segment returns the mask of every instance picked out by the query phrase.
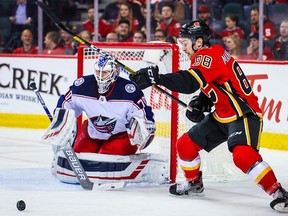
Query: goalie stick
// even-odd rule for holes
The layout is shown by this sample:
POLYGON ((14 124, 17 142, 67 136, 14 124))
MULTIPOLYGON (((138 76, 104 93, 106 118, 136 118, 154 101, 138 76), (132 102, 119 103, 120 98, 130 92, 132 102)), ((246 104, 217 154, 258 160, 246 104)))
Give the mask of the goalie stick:
MULTIPOLYGON (((74 39, 80 43, 85 45, 87 46, 101 55, 106 57, 107 58, 114 60, 116 64, 129 72, 130 74, 135 75, 136 73, 134 70, 120 62, 116 59, 99 48, 98 48, 92 44, 80 37, 75 34, 68 28, 64 25, 62 24, 61 20, 58 19, 48 7, 46 4, 41 1, 36 1, 35 4, 39 6, 54 23, 58 28, 64 31, 73 36, 74 39)), ((185 103, 174 96, 163 89, 156 85, 152 85, 153 87, 162 93, 168 96, 168 97, 176 102, 185 108, 191 111, 192 111, 192 108, 185 103)))
MULTIPOLYGON (((78 158, 71 145, 67 144, 62 150, 69 164, 78 180, 82 188, 86 190, 92 190, 94 185, 94 183, 90 181, 78 158)), ((38 99, 46 113, 50 121, 54 120, 44 101, 39 91, 36 86, 35 82, 31 82, 29 86, 33 89, 38 99)))

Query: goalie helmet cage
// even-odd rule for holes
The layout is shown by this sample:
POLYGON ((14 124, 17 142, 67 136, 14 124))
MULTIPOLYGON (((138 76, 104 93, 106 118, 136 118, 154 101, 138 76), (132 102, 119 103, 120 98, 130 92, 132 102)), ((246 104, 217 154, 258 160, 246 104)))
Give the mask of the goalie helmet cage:
MULTIPOLYGON (((176 142, 177 138, 185 132, 189 130, 193 123, 188 120, 185 116, 185 109, 167 96, 153 88, 148 88, 143 91, 148 104, 152 107, 154 114, 156 125, 156 134, 153 142, 142 152, 159 153, 165 155, 168 159, 171 183, 175 183, 176 179, 184 177, 177 164, 176 142)), ((112 56, 120 62, 135 71, 150 65, 158 65, 159 69, 159 73, 163 74, 182 69, 188 69, 190 65, 190 60, 186 54, 182 52, 177 45, 168 43, 136 43, 118 42, 112 43, 102 42, 92 43, 92 44, 106 53, 112 56)), ((221 150, 220 155, 209 154, 210 162, 205 154, 201 154, 203 176, 218 181, 226 181, 230 175, 231 177, 239 180, 239 172, 235 167, 228 152, 226 145, 222 145, 226 153, 221 150)), ((78 77, 93 74, 95 61, 99 58, 100 54, 94 50, 81 44, 78 49, 78 77)), ((193 95, 180 94, 170 91, 162 86, 159 86, 185 103, 189 103, 193 95)), ((130 73, 122 68, 120 74, 120 76, 128 79, 130 73)))

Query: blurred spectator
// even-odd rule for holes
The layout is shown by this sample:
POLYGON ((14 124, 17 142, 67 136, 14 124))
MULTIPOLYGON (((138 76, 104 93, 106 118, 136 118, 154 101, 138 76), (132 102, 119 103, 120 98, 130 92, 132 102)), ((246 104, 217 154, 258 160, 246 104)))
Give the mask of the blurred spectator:
POLYGON ((167 35, 168 35, 174 38, 175 41, 179 36, 179 33, 181 28, 181 24, 173 18, 174 14, 174 7, 172 3, 168 2, 164 2, 162 6, 161 14, 162 20, 162 22, 160 22, 159 29, 161 29, 165 31, 167 35))
POLYGON ((165 31, 160 29, 159 29, 155 31, 154 36, 154 41, 159 41, 166 42, 166 39, 167 35, 165 31))
MULTIPOLYGON (((68 22, 72 20, 73 20, 73 16, 75 15, 77 9, 74 1, 72 0, 41 0, 47 5, 48 5, 51 10, 55 15, 58 18, 62 21, 66 20, 68 22)), ((58 31, 59 29, 51 19, 52 18, 48 17, 43 11, 43 35, 45 35, 50 31, 58 31)), ((34 12, 37 17, 37 7, 36 10, 34 12)), ((37 0, 27 0, 35 2, 37 0)))
POLYGON ((28 28, 32 30, 32 33, 36 33, 34 31, 36 22, 37 14, 35 11, 37 11, 36 5, 30 1, 24 0, 17 0, 13 6, 11 8, 9 12, 9 20, 10 20, 12 24, 11 34, 12 38, 15 35, 20 36, 23 30, 28 28))
MULTIPOLYGON (((91 43, 92 41, 93 43, 93 38, 91 33, 89 31, 85 30, 81 31, 78 35, 78 36, 86 41, 91 43)), ((80 43, 77 41, 76 40, 73 44, 73 54, 76 54, 78 51, 78 47, 80 43)))
POLYGON ((72 35, 68 34, 66 31, 60 30, 61 42, 61 44, 65 50, 66 54, 70 55, 74 54, 74 43, 75 43, 73 38, 72 35))
POLYGON ((179 22, 181 22, 185 19, 186 19, 185 15, 189 16, 185 13, 186 11, 186 7, 190 8, 189 7, 189 5, 186 1, 180 0, 173 1, 171 0, 161 0, 163 1, 158 1, 153 5, 155 9, 154 11, 154 15, 158 21, 163 20, 162 14, 162 10, 163 6, 164 5, 168 3, 172 5, 174 8, 174 14, 173 18, 179 22))
POLYGON ((117 27, 115 31, 117 35, 119 43, 120 42, 133 42, 133 35, 130 31, 130 23, 129 21, 125 19, 121 19, 119 22, 117 27))
POLYGON ((78 1, 72 0, 49 0, 50 3, 49 6, 52 4, 53 4, 53 11, 57 16, 57 17, 63 21, 67 21, 68 22, 74 19, 77 12, 77 7, 76 2, 78 1))
POLYGON ((235 60, 239 59, 239 58, 241 55, 241 41, 240 37, 236 34, 231 34, 233 35, 229 35, 226 37, 226 41, 225 43, 226 49, 235 60))
MULTIPOLYGON (((138 31, 139 30, 140 30, 145 33, 146 36, 147 34, 146 27, 147 11, 146 5, 142 5, 141 10, 141 12, 143 16, 144 17, 143 22, 139 23, 138 31)), ((151 7, 151 15, 150 19, 151 23, 150 21, 151 27, 151 32, 153 35, 155 31, 158 27, 159 23, 155 18, 154 13, 154 9, 155 8, 151 7)))
POLYGON ((21 39, 23 46, 18 48, 14 49, 12 53, 15 54, 38 54, 38 48, 32 44, 33 40, 33 35, 31 30, 30 29, 27 29, 23 30, 21 35, 21 39))
POLYGON ((118 37, 116 33, 112 32, 111 32, 107 34, 106 38, 106 42, 118 42, 118 37))
MULTIPOLYGON (((94 6, 92 5, 90 5, 87 10, 87 20, 82 23, 83 26, 85 30, 88 30, 94 37, 94 6)), ((111 32, 111 26, 109 22, 107 20, 100 18, 98 24, 98 35, 101 41, 101 38, 105 38, 108 33, 111 32)))
POLYGON ((60 42, 61 38, 59 33, 55 31, 49 31, 45 36, 44 42, 45 46, 45 49, 43 50, 43 54, 47 54, 56 55, 66 54, 65 49, 61 46, 60 42))
MULTIPOLYGON (((264 18, 263 32, 264 40, 274 40, 277 35, 277 31, 275 25, 269 20, 265 17, 264 18)), ((259 32, 259 9, 257 8, 253 8, 250 13, 250 20, 251 24, 250 33, 257 32, 259 32)))
POLYGON ((129 0, 117 0, 117 1, 110 3, 106 6, 103 13, 101 17, 102 18, 109 21, 111 23, 113 23, 115 19, 117 19, 119 11, 120 5, 120 4, 125 3, 129 3, 132 8, 133 14, 136 19, 141 23, 142 23, 144 18, 143 17, 141 13, 141 2, 137 1, 134 2, 133 0, 127 1, 129 0))
POLYGON ((92 42, 93 41, 93 37, 91 33, 92 32, 86 31, 88 30, 84 30, 82 31, 78 34, 79 36, 80 37, 87 41, 88 42, 92 42))
POLYGON ((274 48, 276 55, 277 59, 282 60, 288 60, 288 19, 286 19, 281 22, 279 30, 280 35, 275 39, 275 43, 274 48))
POLYGON ((211 17, 211 15, 209 7, 206 5, 201 5, 197 7, 198 18, 204 22, 208 25, 209 25, 211 32, 212 38, 216 39, 214 38, 220 39, 221 37, 221 33, 223 29, 223 27, 221 24, 211 17))
MULTIPOLYGON (((252 32, 254 33, 250 33, 249 38, 249 45, 247 48, 247 53, 246 55, 242 55, 241 58, 248 59, 257 60, 259 56, 259 33, 257 32, 252 32)), ((265 45, 263 49, 263 55, 262 59, 265 60, 275 60, 275 57, 270 47, 269 47, 265 45)))
POLYGON ((140 31, 136 31, 133 35, 133 42, 146 42, 146 36, 144 32, 140 31))
POLYGON ((133 17, 133 12, 130 4, 126 3, 122 3, 121 5, 120 3, 119 13, 117 17, 117 19, 115 19, 112 25, 112 27, 111 31, 115 31, 115 30, 118 26, 118 24, 119 20, 124 19, 128 20, 130 24, 130 32, 134 33, 137 30, 139 23, 137 19, 133 17))
POLYGON ((222 40, 225 44, 226 37, 230 35, 239 35, 237 36, 241 39, 244 39, 244 32, 238 25, 239 20, 237 16, 233 14, 228 14, 225 18, 225 23, 226 27, 222 32, 221 34, 222 40))
POLYGON ((160 29, 159 29, 155 31, 154 36, 154 41, 159 41, 166 42, 175 43, 174 37, 173 39, 171 36, 167 36, 166 32, 164 30, 160 29))

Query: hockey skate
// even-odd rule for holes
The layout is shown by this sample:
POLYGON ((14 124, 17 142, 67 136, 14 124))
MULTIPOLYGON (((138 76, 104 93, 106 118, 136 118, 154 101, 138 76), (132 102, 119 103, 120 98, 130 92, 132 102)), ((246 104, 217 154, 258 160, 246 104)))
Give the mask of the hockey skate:
POLYGON ((199 175, 199 180, 195 181, 186 181, 182 183, 180 183, 174 184, 170 186, 169 191, 170 195, 175 196, 204 196, 203 192, 204 190, 202 178, 202 173, 200 170, 199 175))
POLYGON ((275 210, 276 211, 281 212, 288 213, 288 192, 284 189, 281 186, 275 193, 273 196, 274 200, 270 203, 271 208, 275 210))

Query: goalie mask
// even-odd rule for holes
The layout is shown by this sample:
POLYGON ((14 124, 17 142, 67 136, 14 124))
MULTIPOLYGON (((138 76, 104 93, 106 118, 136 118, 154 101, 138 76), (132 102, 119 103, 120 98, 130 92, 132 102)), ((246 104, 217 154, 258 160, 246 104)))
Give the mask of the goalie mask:
POLYGON ((95 72, 94 75, 97 82, 98 88, 98 92, 101 94, 103 94, 107 92, 115 81, 116 81, 119 76, 119 71, 120 73, 119 67, 117 67, 114 61, 105 57, 103 57, 101 56, 95 64, 94 67, 95 72))

